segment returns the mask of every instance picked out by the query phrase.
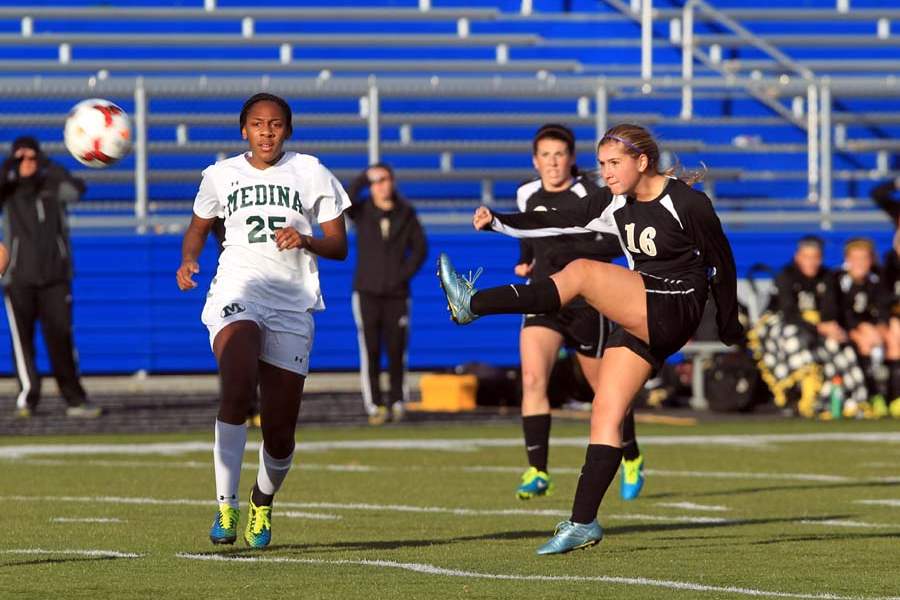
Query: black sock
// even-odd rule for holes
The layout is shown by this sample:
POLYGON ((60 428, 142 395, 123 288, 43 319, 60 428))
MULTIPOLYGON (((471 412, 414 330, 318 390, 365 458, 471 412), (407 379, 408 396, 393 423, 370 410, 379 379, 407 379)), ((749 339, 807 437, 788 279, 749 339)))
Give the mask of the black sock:
POLYGON ((530 466, 534 467, 540 471, 546 472, 548 459, 549 445, 549 438, 552 418, 550 414, 536 415, 526 416, 522 418, 522 423, 528 461, 530 466))
POLYGON ((572 510, 571 521, 578 523, 589 523, 595 520, 603 496, 616 475, 622 458, 622 449, 602 444, 590 444, 587 449, 585 462, 578 481, 572 510))
POLYGON ((873 395, 877 393, 877 383, 874 375, 871 357, 859 354, 858 357, 858 361, 861 369, 864 375, 865 385, 867 389, 867 396, 871 397, 873 395))
POLYGON ((889 370, 889 393, 888 402, 900 397, 900 360, 896 360, 892 361, 888 361, 887 365, 889 370))
POLYGON ((546 278, 527 284, 513 284, 481 290, 472 297, 470 307, 473 313, 480 316, 492 314, 540 314, 554 312, 560 309, 561 303, 558 291, 552 279, 546 278))
POLYGON ((640 452, 636 438, 634 415, 633 410, 629 410, 626 414, 623 424, 622 442, 623 458, 630 461, 636 459, 640 456, 640 452))
POLYGON ((259 506, 271 506, 273 501, 274 495, 263 494, 258 488, 256 484, 254 484, 251 494, 251 499, 254 505, 259 506))

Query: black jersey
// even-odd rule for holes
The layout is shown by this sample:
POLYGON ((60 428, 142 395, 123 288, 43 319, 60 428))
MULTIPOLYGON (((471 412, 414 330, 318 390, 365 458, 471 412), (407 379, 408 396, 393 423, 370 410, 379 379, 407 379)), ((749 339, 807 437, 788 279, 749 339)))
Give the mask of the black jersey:
POLYGON ((814 277, 808 277, 801 273, 793 262, 784 268, 775 279, 775 308, 783 314, 787 319, 803 319, 813 324, 823 322, 836 321, 838 312, 834 276, 828 269, 821 267, 814 277))
POLYGON ((884 293, 890 305, 890 316, 900 317, 900 257, 895 249, 891 248, 884 256, 882 272, 882 281, 884 293))
MULTIPOLYGON (((556 236, 521 240, 519 264, 533 263, 531 278, 540 278, 547 277, 560 270, 568 263, 578 258, 590 258, 596 260, 608 261, 622 254, 621 248, 615 236, 592 232, 580 234, 556 236)), ((532 180, 521 185, 517 190, 517 206, 521 212, 559 210, 579 210, 588 200, 589 196, 601 193, 598 186, 585 178, 578 176, 567 190, 556 192, 551 192, 544 189, 540 179, 532 180)))
POLYGON ((736 270, 732 253, 717 216, 708 197, 680 180, 669 178, 661 194, 651 201, 641 202, 632 197, 612 194, 608 188, 602 188, 577 210, 497 214, 491 226, 495 230, 516 237, 542 237, 591 231, 616 234, 631 268, 656 277, 684 280, 694 285, 710 285, 717 305, 717 321, 720 339, 727 344, 736 343, 741 339, 742 329, 739 323, 736 289, 736 270))
POLYGON ((887 321, 887 304, 880 277, 877 273, 871 272, 860 282, 854 281, 850 275, 844 271, 840 271, 837 275, 839 322, 847 330, 853 329, 862 323, 881 323, 887 321))

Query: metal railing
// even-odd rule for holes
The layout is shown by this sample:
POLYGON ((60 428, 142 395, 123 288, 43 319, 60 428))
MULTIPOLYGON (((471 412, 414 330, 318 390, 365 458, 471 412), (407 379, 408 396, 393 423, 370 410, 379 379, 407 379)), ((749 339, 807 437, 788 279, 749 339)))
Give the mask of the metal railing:
MULTIPOLYGON (((830 228, 832 224, 832 167, 834 146, 832 142, 833 87, 829 77, 818 77, 810 67, 793 59, 767 40, 755 34, 738 22, 737 18, 759 18, 770 21, 776 14, 783 13, 793 19, 840 19, 848 13, 838 5, 835 15, 824 16, 824 11, 759 10, 727 11, 719 10, 704 0, 687 0, 680 14, 681 20, 674 19, 679 13, 672 11, 654 11, 651 0, 632 0, 630 8, 620 0, 605 0, 636 19, 639 5, 642 34, 642 76, 648 80, 652 75, 652 29, 654 20, 670 18, 670 38, 673 43, 680 43, 682 51, 682 97, 681 118, 687 121, 693 119, 694 61, 698 60, 730 80, 735 75, 722 67, 720 59, 704 53, 698 46, 694 23, 699 14, 704 22, 711 22, 731 30, 731 35, 704 35, 699 40, 718 50, 723 44, 752 46, 773 60, 779 71, 778 81, 798 79, 805 85, 805 112, 796 102, 792 109, 783 105, 780 98, 749 86, 746 92, 789 122, 807 132, 807 200, 818 207, 823 228, 830 228)), ((854 17, 858 20, 875 20, 878 25, 877 37, 865 40, 868 45, 897 44, 896 40, 890 40, 889 21, 882 12, 864 11, 854 17)), ((820 45, 828 43, 811 36, 767 36, 773 40, 791 40, 820 45)), ((859 36, 837 38, 842 46, 861 42, 859 36)), ((887 162, 885 155, 879 155, 879 165, 887 162)), ((893 76, 886 83, 892 84, 893 76)))
MULTIPOLYGON (((382 106, 386 100, 416 98, 427 104, 430 99, 570 99, 577 108, 570 116, 580 124, 593 123, 595 141, 605 132, 610 120, 609 97, 641 95, 648 83, 657 94, 679 93, 688 85, 694 93, 729 93, 744 98, 747 88, 775 99, 808 98, 811 130, 822 132, 822 144, 830 150, 808 163, 807 178, 821 184, 821 197, 831 199, 830 151, 832 138, 831 93, 839 93, 844 97, 897 97, 900 81, 868 78, 851 78, 809 83, 800 79, 761 80, 750 78, 662 78, 647 80, 636 78, 494 78, 457 77, 429 78, 210 78, 206 77, 154 78, 0 78, 0 98, 80 98, 93 96, 134 99, 134 173, 112 170, 83 172, 94 182, 134 181, 134 215, 103 221, 100 216, 78 218, 75 225, 114 223, 144 227, 173 221, 151 209, 148 188, 150 181, 197 182, 197 170, 147 170, 150 151, 184 153, 177 142, 148 142, 147 128, 150 123, 180 123, 191 118, 189 114, 174 115, 148 111, 151 99, 243 98, 261 88, 294 99, 317 98, 356 98, 360 103, 359 115, 319 115, 319 123, 338 118, 366 125, 366 141, 343 145, 346 151, 364 156, 371 163, 381 158, 384 151, 428 151, 446 156, 445 168, 404 173, 421 180, 456 181, 482 181, 482 199, 491 200, 495 181, 513 181, 527 173, 527 169, 454 169, 452 157, 455 152, 517 152, 517 142, 464 140, 423 142, 383 141, 381 128, 387 123, 399 124, 402 128, 413 122, 442 123, 442 115, 384 113, 382 106)), ((742 172, 737 169, 711 169, 708 192, 714 197, 716 181, 777 181, 780 172, 742 172)), ((506 113, 495 116, 453 114, 452 123, 525 123, 524 116, 506 113)), ((724 220, 738 222, 786 222, 784 212, 775 210, 762 213, 726 214, 724 220)), ((670 146, 682 151, 719 152, 729 149, 688 139, 670 141, 670 146)), ((857 221, 861 216, 832 215, 832 205, 819 202, 809 206, 820 209, 816 218, 825 226, 836 220, 857 221)), ((887 160, 878 172, 844 172, 840 178, 871 178, 887 176, 887 160)), ((62 123, 63 114, 34 114, 34 122, 53 125, 62 123)), ((845 144, 850 150, 886 152, 893 146, 878 145, 853 147, 855 140, 845 144)), ((626 117, 646 120, 649 124, 665 122, 664 115, 636 113, 626 117)), ((0 123, 32 123, 28 115, 0 115, 0 123)), ((786 145, 761 145, 733 151, 785 151, 786 145)), ((226 116, 198 114, 201 123, 223 123, 226 116)), ((852 113, 839 112, 840 127, 854 122, 852 113)), ((340 143, 310 141, 311 146, 332 144, 333 149, 341 152, 340 143)), ((860 123, 880 116, 872 113, 860 113, 860 123)), ((889 122, 900 118, 895 112, 882 115, 889 122)), ((792 144, 790 152, 803 152, 803 145, 792 144)), ((812 213, 804 215, 787 218, 809 220, 812 213)), ((207 154, 216 143, 206 143, 203 149, 207 154)), ((807 141, 807 153, 814 153, 815 147, 807 141)), ((523 153, 528 151, 527 144, 520 145, 523 153)), ((553 112, 554 119, 566 116, 553 112)))

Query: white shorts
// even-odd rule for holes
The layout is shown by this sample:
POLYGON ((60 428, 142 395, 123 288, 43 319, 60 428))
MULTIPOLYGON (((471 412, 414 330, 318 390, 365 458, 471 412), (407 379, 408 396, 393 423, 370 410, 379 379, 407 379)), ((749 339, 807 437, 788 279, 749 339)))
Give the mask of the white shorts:
POLYGON ((237 321, 247 320, 255 322, 258 326, 261 334, 261 347, 259 359, 277 367, 306 376, 309 370, 309 361, 315 328, 313 316, 310 312, 302 311, 278 310, 250 301, 244 301, 236 295, 217 290, 208 297, 200 318, 209 330, 211 348, 217 334, 226 326, 237 321))

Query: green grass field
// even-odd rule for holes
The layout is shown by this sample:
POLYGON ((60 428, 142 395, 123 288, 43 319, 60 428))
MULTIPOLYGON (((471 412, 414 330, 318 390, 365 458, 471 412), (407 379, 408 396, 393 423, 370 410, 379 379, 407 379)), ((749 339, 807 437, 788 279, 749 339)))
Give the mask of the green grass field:
MULTIPOLYGON (((550 466, 558 488, 552 496, 522 503, 513 496, 525 460, 518 425, 490 425, 300 429, 295 466, 275 504, 273 546, 266 551, 213 547, 206 537, 215 510, 209 434, 0 439, 3 538, 0 542, 0 597, 13 599, 384 598, 880 598, 900 596, 900 422, 793 422, 707 424, 689 427, 638 425, 649 474, 642 498, 628 503, 619 500, 616 480, 600 510, 606 538, 594 548, 561 556, 537 557, 533 552, 568 513, 586 441, 586 422, 555 421, 550 466)), ((248 490, 255 477, 256 452, 248 448, 241 489, 248 490)))

